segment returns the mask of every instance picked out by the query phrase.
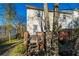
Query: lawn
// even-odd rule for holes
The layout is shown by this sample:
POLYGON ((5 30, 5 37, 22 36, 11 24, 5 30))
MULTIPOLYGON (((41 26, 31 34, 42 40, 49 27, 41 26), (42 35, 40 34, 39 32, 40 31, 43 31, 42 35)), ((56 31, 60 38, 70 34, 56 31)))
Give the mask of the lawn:
MULTIPOLYGON (((4 51, 2 52, 2 55, 11 55, 11 56, 18 56, 18 55, 23 55, 26 50, 26 48, 24 47, 24 44, 23 44, 23 39, 17 40, 17 39, 12 39, 10 43, 7 39, 6 41, 0 42, 0 51, 4 51), (14 44, 15 44, 12 48, 11 46, 14 44), (9 48, 9 49, 6 49, 6 48, 9 48), (11 47, 11 48, 10 47, 11 47), (7 54, 8 53, 8 54, 7 54)), ((1 54, 0 55, 1 55, 1 54)))

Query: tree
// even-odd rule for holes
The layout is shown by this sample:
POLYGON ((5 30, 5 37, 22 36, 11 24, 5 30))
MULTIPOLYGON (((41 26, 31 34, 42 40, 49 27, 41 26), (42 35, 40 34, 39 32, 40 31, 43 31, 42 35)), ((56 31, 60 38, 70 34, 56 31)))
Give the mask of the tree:
POLYGON ((23 35, 25 31, 25 26, 23 24, 19 23, 16 25, 17 37, 18 39, 23 38, 23 35))
POLYGON ((73 55, 75 55, 79 56, 79 47, 78 49, 79 45, 79 17, 75 18, 73 18, 73 20, 69 23, 69 27, 70 25, 72 26, 68 28, 72 28, 73 30, 70 35, 72 36, 69 38, 71 38, 71 42, 73 45, 72 44, 73 48, 73 55))
POLYGON ((46 47, 45 45, 46 49, 46 54, 49 55, 50 55, 50 53, 51 45, 50 47, 51 43, 50 41, 53 39, 51 38, 52 32, 51 34, 50 29, 49 18, 48 5, 46 2, 44 5, 44 15, 45 21, 44 19, 45 25, 45 36, 46 34, 45 38, 46 39, 45 42, 46 47))
POLYGON ((13 28, 12 24, 8 24, 7 23, 6 28, 8 31, 8 37, 10 43, 11 41, 11 31, 14 27, 13 28))
POLYGON ((51 55, 55 55, 55 56, 59 55, 59 54, 58 50, 59 52, 58 44, 58 33, 60 26, 58 26, 58 20, 59 16, 58 9, 58 3, 55 3, 54 6, 54 11, 53 22, 52 35, 52 42, 51 43, 52 47, 51 51, 51 55))
POLYGON ((16 27, 17 37, 18 39, 23 38, 23 35, 26 29, 26 25, 24 24, 24 20, 27 19, 23 16, 17 15, 16 16, 15 18, 17 22, 16 23, 16 27))
POLYGON ((6 4, 6 13, 5 17, 7 21, 7 24, 9 28, 7 28, 8 32, 8 37, 10 43, 11 37, 11 33, 10 35, 11 31, 11 28, 9 27, 12 27, 11 22, 15 16, 15 12, 13 8, 13 5, 9 3, 10 4, 6 4))
POLYGON ((44 3, 44 15, 45 21, 44 19, 45 24, 45 28, 46 32, 49 32, 50 30, 49 18, 48 8, 48 4, 46 3, 44 3))

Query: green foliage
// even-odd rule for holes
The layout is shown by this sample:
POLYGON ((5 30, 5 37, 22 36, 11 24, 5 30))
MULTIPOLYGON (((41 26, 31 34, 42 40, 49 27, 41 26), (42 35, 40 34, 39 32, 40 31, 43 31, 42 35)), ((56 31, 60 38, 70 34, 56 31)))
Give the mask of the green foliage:
POLYGON ((26 50, 26 49, 23 43, 18 45, 14 48, 13 48, 10 54, 12 56, 19 56, 20 54, 20 56, 24 54, 26 50))

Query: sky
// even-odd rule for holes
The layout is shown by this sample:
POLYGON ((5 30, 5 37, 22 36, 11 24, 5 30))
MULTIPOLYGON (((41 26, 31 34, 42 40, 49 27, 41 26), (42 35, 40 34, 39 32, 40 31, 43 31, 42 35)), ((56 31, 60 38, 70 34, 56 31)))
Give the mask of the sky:
MULTIPOLYGON (((26 16, 26 9, 25 5, 26 7, 25 3, 19 4, 21 3, 16 3, 18 4, 13 4, 14 8, 15 8, 15 12, 16 12, 19 17, 20 15, 20 18, 23 17, 25 18, 26 16)), ((0 15, 1 13, 0 18, 0 25, 4 25, 6 22, 5 18, 3 17, 2 16, 1 18, 2 14, 5 14, 5 6, 4 5, 6 4, 0 4, 0 15)), ((26 23, 26 19, 22 20, 18 20, 21 21, 24 23, 26 23)), ((12 23, 16 23, 16 19, 12 21, 12 23)))
MULTIPOLYGON (((27 19, 26 15, 27 15, 26 9, 27 5, 33 6, 39 8, 43 8, 43 3, 14 3, 16 4, 12 4, 15 6, 18 17, 19 16, 21 17, 19 18, 24 17, 22 20, 19 21, 22 21, 24 23, 26 23, 26 19, 27 19)), ((59 6, 59 10, 66 9, 73 9, 78 8, 79 10, 79 3, 60 3, 59 6)), ((5 12, 4 4, 0 4, 0 14, 6 14, 5 13, 4 10, 5 12)), ((6 22, 6 20, 0 15, 0 25, 4 25, 6 22)), ((48 6, 49 10, 53 10, 54 6, 54 4, 52 3, 48 3, 48 6)), ((16 23, 16 20, 12 21, 13 22, 13 24, 16 23)))
MULTIPOLYGON (((79 3, 60 3, 59 6, 60 11, 62 9, 72 9, 79 8, 79 3)), ((34 6, 38 8, 39 6, 39 8, 43 8, 43 3, 30 3, 26 4, 29 5, 34 6)), ((48 3, 48 7, 51 11, 53 9, 54 5, 53 3, 48 3)))

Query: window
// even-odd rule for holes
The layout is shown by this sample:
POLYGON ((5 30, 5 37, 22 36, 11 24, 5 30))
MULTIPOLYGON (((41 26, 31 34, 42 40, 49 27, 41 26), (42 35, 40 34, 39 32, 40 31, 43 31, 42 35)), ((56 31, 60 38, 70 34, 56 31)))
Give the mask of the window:
POLYGON ((37 30, 37 25, 33 25, 33 31, 36 32, 37 30))
POLYGON ((66 15, 63 15, 63 20, 61 21, 66 22, 66 15))
POLYGON ((37 16, 40 17, 41 15, 40 16, 40 12, 39 10, 37 16))
POLYGON ((66 19, 66 15, 63 15, 63 19, 66 19))

